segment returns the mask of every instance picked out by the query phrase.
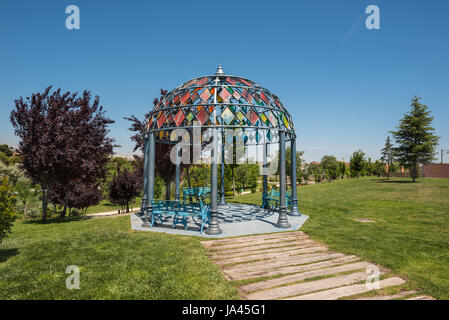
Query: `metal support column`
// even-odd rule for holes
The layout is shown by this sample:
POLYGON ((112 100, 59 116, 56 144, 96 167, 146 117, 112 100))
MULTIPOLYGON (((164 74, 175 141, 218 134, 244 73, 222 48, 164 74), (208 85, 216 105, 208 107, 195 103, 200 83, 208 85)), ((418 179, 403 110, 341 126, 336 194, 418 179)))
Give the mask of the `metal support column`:
POLYGON ((263 184, 262 203, 261 208, 266 209, 270 208, 269 207, 267 198, 268 196, 268 170, 267 165, 268 165, 267 161, 268 153, 268 145, 265 141, 263 147, 263 184))
POLYGON ((176 149, 176 169, 175 196, 175 200, 178 201, 180 200, 180 169, 181 159, 180 155, 181 149, 179 146, 179 140, 175 147, 176 149))
POLYGON ((146 218, 144 223, 143 223, 142 227, 150 227, 150 218, 152 214, 152 201, 154 198, 154 189, 155 167, 155 140, 154 133, 150 132, 148 134, 148 140, 149 147, 147 156, 149 157, 148 170, 147 175, 148 173, 147 203, 146 218))
POLYGON ((214 143, 214 146, 211 157, 212 157, 211 166, 211 196, 210 211, 210 215, 209 226, 205 234, 213 235, 217 235, 223 233, 219 226, 217 205, 218 199, 217 174, 217 150, 218 146, 217 139, 217 129, 213 129, 214 131, 213 139, 214 143))
POLYGON ((221 139, 222 143, 221 148, 221 182, 220 199, 219 204, 220 206, 228 204, 226 203, 225 194, 225 166, 224 168, 225 160, 225 141, 224 132, 222 129, 221 134, 222 132, 221 139))
POLYGON ((149 148, 148 137, 148 133, 144 133, 143 135, 144 139, 144 162, 143 183, 143 192, 141 204, 141 213, 146 216, 147 204, 147 199, 148 179, 148 165, 149 161, 148 152, 149 148))
POLYGON ((291 211, 289 214, 292 216, 299 216, 301 215, 299 211, 298 205, 297 188, 297 175, 296 150, 296 138, 291 139, 291 164, 292 168, 291 177, 291 182, 292 192, 291 194, 292 198, 291 211))
POLYGON ((285 132, 281 131, 279 136, 280 140, 279 145, 279 149, 280 158, 279 156, 280 166, 279 164, 280 172, 280 195, 279 216, 278 221, 275 227, 282 228, 290 228, 291 226, 288 221, 287 215, 286 196, 286 174, 285 151, 285 132))

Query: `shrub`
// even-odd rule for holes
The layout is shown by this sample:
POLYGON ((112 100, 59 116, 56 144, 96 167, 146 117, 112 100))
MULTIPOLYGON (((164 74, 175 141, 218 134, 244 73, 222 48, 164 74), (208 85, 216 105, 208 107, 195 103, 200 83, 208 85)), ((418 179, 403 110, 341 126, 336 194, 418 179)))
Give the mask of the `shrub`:
POLYGON ((16 217, 14 207, 15 209, 15 205, 16 199, 12 192, 7 178, 3 178, 3 180, 0 186, 0 243, 5 236, 10 232, 12 225, 16 217))

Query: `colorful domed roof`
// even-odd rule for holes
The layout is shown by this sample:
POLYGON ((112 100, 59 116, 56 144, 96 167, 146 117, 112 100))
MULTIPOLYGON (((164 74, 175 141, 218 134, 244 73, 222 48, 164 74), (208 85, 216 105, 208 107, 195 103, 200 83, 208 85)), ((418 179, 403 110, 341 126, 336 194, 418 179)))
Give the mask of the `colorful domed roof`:
POLYGON ((224 74, 221 64, 214 75, 199 77, 188 81, 167 93, 154 109, 150 112, 147 121, 147 131, 158 132, 161 139, 172 130, 179 128, 190 128, 195 126, 231 129, 242 129, 248 131, 263 131, 264 135, 280 131, 284 131, 290 135, 294 135, 294 128, 291 116, 277 96, 253 81, 245 78, 224 74))

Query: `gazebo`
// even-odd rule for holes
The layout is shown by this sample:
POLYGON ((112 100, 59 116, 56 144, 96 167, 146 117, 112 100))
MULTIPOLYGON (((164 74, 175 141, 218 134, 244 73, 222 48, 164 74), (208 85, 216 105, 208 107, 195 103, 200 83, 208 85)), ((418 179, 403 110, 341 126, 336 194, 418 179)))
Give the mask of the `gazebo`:
POLYGON ((289 228, 288 215, 299 216, 297 193, 296 162, 296 136, 292 119, 289 113, 277 96, 249 79, 225 74, 220 64, 215 74, 196 78, 188 81, 167 93, 148 115, 144 136, 145 141, 144 156, 144 192, 141 205, 141 211, 144 215, 144 226, 148 226, 149 218, 152 214, 152 201, 154 197, 155 165, 155 143, 168 143, 175 147, 176 158, 174 162, 176 166, 175 200, 180 200, 180 178, 183 147, 202 148, 209 142, 212 147, 209 158, 211 171, 210 214, 209 223, 206 233, 210 235, 222 234, 217 216, 218 206, 226 204, 224 184, 224 165, 221 165, 220 179, 222 188, 218 191, 218 162, 227 163, 226 146, 240 143, 245 149, 249 146, 263 146, 263 187, 261 207, 268 208, 268 145, 279 144, 279 200, 277 228, 289 228), (286 197, 287 188, 286 173, 286 142, 291 142, 291 208, 288 213, 286 197), (205 138, 206 130, 210 135, 209 139, 205 138))

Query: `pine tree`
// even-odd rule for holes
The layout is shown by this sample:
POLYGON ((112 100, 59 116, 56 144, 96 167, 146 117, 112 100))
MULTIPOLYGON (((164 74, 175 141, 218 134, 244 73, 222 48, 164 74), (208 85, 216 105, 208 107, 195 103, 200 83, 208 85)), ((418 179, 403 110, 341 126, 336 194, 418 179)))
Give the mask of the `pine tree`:
POLYGON ((429 110, 428 106, 424 105, 419 102, 421 98, 415 95, 411 103, 411 111, 403 116, 396 131, 392 131, 397 146, 393 150, 399 162, 410 169, 411 177, 414 183, 418 175, 418 165, 428 163, 435 159, 435 150, 439 140, 438 136, 434 135, 434 129, 431 125, 434 118, 430 115, 431 111, 429 110))
POLYGON ((390 173, 390 168, 392 164, 394 156, 393 147, 392 142, 391 144, 390 136, 388 136, 386 140, 384 148, 381 150, 381 154, 382 154, 381 160, 388 165, 387 179, 389 179, 390 173))

